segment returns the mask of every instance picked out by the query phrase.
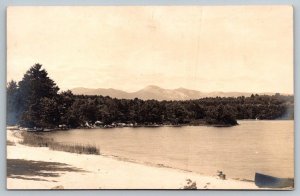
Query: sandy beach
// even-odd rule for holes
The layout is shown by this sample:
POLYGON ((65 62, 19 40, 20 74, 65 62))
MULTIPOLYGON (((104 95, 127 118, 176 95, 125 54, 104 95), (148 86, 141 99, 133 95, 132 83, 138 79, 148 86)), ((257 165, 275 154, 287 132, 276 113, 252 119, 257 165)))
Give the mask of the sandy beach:
POLYGON ((7 189, 50 189, 54 188, 73 189, 182 189, 187 183, 187 178, 196 183, 198 189, 259 189, 253 182, 240 181, 231 179, 222 180, 215 176, 205 176, 194 173, 171 168, 159 167, 128 162, 105 156, 97 155, 87 155, 63 152, 50 150, 45 147, 31 147, 22 145, 18 143, 21 139, 17 131, 7 130, 7 140, 15 143, 7 146, 7 158, 8 162, 7 167, 7 189))

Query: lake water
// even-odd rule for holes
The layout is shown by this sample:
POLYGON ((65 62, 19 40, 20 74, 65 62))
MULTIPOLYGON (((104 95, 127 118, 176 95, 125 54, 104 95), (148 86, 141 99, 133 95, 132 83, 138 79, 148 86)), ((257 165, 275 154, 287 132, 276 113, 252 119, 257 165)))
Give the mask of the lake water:
POLYGON ((228 178, 241 178, 253 180, 255 172, 259 172, 282 177, 294 177, 294 121, 283 120, 279 121, 239 121, 239 126, 221 128, 201 126, 168 127, 150 128, 124 128, 102 129, 78 129, 66 131, 61 131, 45 133, 59 142, 70 143, 93 144, 99 147, 102 154, 117 156, 139 162, 158 164, 180 169, 187 170, 207 175, 215 175, 217 170, 221 170, 226 174, 228 178))

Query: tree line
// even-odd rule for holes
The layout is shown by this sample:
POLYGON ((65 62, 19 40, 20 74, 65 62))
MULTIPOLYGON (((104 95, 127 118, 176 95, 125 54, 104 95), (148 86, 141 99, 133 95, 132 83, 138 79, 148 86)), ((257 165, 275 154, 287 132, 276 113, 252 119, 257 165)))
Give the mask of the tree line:
POLYGON ((223 125, 237 125, 237 119, 294 119, 294 97, 277 94, 271 96, 254 94, 249 97, 210 97, 193 100, 179 101, 165 101, 133 99, 119 99, 101 96, 73 95, 71 91, 67 91, 59 92, 59 89, 55 82, 49 77, 47 71, 39 64, 34 64, 24 75, 20 82, 10 81, 7 86, 7 125, 19 125, 32 128, 33 127, 53 128, 63 124, 73 128, 82 126, 86 123, 94 123, 99 120, 105 124, 118 123, 118 122, 127 123, 133 123, 141 125, 166 124, 173 125, 193 124, 196 125, 200 124, 223 125))

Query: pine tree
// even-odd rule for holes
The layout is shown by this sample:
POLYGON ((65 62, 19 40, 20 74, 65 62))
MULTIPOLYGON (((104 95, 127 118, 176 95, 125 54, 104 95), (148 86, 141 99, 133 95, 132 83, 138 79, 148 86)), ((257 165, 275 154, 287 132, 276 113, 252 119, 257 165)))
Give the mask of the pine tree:
MULTIPOLYGON (((22 115, 21 117, 20 124, 24 126, 29 127, 41 126, 50 122, 41 122, 41 115, 46 119, 50 119, 46 116, 48 115, 45 111, 41 110, 41 107, 44 106, 45 102, 42 103, 43 98, 48 98, 52 100, 50 105, 57 105, 53 101, 57 98, 58 94, 57 93, 59 89, 53 80, 48 77, 47 71, 43 69, 41 64, 36 64, 30 68, 25 74, 22 79, 19 83, 19 92, 18 94, 20 98, 21 104, 24 107, 20 110, 22 115)), ((60 117, 55 117, 58 118, 60 117)))

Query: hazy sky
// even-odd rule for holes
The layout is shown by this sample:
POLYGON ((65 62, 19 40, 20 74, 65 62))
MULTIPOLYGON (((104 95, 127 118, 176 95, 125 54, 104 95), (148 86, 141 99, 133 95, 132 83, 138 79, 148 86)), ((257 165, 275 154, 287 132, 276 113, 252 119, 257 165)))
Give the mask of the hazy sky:
POLYGON ((203 91, 277 92, 286 93, 293 93, 293 15, 292 7, 286 6, 172 6, 131 7, 9 7, 7 14, 7 41, 8 45, 7 56, 7 80, 13 79, 19 81, 28 68, 36 63, 41 63, 62 90, 76 87, 105 88, 113 88, 129 91, 135 91, 151 84, 170 89, 181 87, 203 91))

